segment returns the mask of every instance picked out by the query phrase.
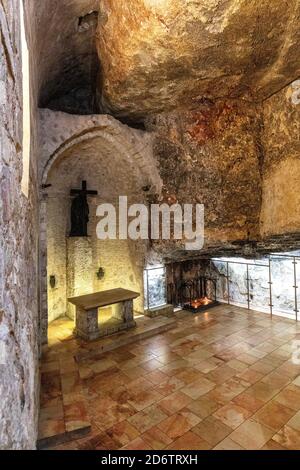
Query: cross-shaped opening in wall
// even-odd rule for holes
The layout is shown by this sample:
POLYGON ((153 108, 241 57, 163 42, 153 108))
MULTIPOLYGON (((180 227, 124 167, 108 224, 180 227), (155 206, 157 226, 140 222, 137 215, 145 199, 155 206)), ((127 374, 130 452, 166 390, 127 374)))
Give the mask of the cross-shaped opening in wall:
POLYGON ((29 68, 29 52, 26 38, 24 10, 23 0, 20 0, 21 29, 21 41, 22 63, 22 85, 23 107, 23 131, 22 154, 23 165, 21 186, 22 192, 28 198, 29 190, 30 157, 31 128, 30 111, 30 91, 29 68))

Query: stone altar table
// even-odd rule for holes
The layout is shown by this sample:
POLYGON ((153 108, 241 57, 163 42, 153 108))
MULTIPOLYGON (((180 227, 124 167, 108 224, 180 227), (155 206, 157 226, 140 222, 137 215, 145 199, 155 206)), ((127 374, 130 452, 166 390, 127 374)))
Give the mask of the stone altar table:
POLYGON ((76 324, 74 331, 75 335, 87 341, 91 341, 123 330, 131 328, 136 326, 133 315, 133 300, 140 296, 139 293, 128 290, 119 288, 76 297, 68 298, 69 302, 76 306, 76 316, 75 320, 76 324), (105 307, 113 305, 112 320, 105 325, 99 328, 98 319, 98 308, 105 307))

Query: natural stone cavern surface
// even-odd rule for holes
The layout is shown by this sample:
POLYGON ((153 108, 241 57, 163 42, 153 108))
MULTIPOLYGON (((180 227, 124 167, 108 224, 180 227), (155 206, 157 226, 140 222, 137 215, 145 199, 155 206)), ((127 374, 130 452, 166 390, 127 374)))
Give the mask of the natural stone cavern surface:
POLYGON ((264 130, 262 135, 264 148, 262 207, 261 214, 261 230, 263 238, 269 235, 300 231, 300 159, 300 102, 299 98, 300 82, 298 80, 269 99, 265 101, 263 109, 264 117, 264 130))
POLYGON ((175 111, 150 117, 145 121, 147 130, 153 134, 154 142, 154 153, 158 161, 163 184, 163 193, 180 203, 203 203, 205 207, 205 247, 201 252, 186 252, 182 243, 160 241, 153 244, 154 248, 166 258, 172 260, 190 258, 197 256, 222 255, 230 254, 250 257, 274 251, 289 251, 299 248, 299 179, 300 175, 299 160, 299 82, 296 81, 260 104, 252 104, 239 100, 219 100, 215 103, 210 101, 198 106, 197 111, 175 111))
POLYGON ((210 102, 201 106, 194 112, 180 112, 166 113, 147 120, 147 128, 154 133, 154 151, 158 160, 165 193, 174 196, 179 203, 200 203, 205 205, 205 221, 206 237, 208 244, 212 240, 224 240, 254 239, 258 237, 258 221, 261 197, 260 152, 261 108, 237 101, 229 101, 216 104, 210 102))
POLYGON ((242 97, 246 99, 259 101, 275 93, 300 75, 300 62, 298 50, 300 32, 299 28, 300 0, 283 1, 275 0, 268 2, 261 0, 177 0, 132 0, 128 2, 117 2, 113 0, 104 0, 100 3, 101 13, 97 34, 97 45, 102 71, 99 87, 101 106, 118 116, 140 119, 149 114, 189 107, 196 108, 204 98, 242 97))

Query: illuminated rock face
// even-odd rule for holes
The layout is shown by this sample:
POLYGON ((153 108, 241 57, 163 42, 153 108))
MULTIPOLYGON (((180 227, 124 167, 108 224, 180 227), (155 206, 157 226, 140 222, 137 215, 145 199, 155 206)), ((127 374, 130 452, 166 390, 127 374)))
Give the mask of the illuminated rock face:
POLYGON ((97 37, 97 46, 102 68, 102 74, 99 80, 99 93, 102 107, 120 117, 142 118, 146 115, 181 107, 196 108, 203 98, 240 97, 257 100, 268 97, 300 75, 300 61, 298 50, 300 31, 298 24, 300 5, 298 0, 287 2, 280 0, 265 1, 233 0, 135 0, 128 2, 117 2, 113 0, 102 0, 97 37))

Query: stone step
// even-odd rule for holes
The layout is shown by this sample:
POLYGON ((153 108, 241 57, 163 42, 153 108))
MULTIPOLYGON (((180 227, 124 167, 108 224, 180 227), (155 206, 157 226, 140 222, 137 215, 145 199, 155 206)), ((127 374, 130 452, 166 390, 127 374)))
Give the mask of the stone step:
POLYGON ((82 345, 78 352, 75 355, 76 360, 78 361, 92 357, 118 348, 122 346, 128 345, 161 333, 176 327, 177 323, 176 318, 158 317, 151 319, 144 316, 136 319, 136 328, 128 331, 119 333, 112 336, 82 345))

